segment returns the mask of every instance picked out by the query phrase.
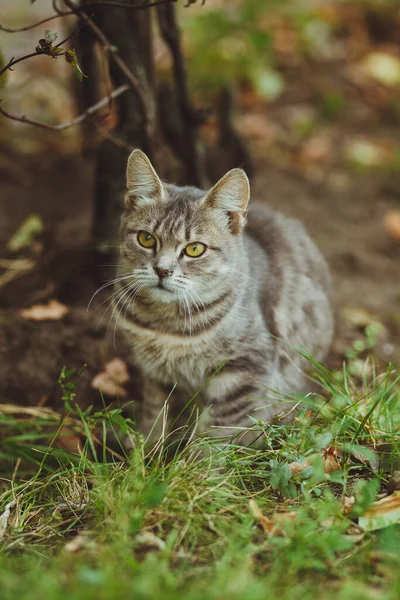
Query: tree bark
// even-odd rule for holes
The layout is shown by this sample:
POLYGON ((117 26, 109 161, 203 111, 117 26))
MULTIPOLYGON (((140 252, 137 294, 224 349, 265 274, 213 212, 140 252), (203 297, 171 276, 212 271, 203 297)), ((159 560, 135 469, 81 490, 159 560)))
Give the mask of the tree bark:
MULTIPOLYGON (((139 147, 153 159, 153 130, 156 117, 156 105, 154 93, 151 24, 152 9, 139 11, 100 5, 96 8, 93 20, 112 45, 112 51, 116 51, 139 82, 142 100, 134 90, 125 93, 114 102, 118 121, 112 135, 122 142, 118 145, 106 138, 97 150, 95 184, 94 230, 93 235, 97 253, 97 262, 115 262, 115 246, 118 236, 119 221, 123 208, 123 196, 125 184, 125 172, 129 147, 139 147)), ((113 61, 109 59, 109 75, 114 88, 128 82, 126 76, 113 61)), ((84 104, 88 105, 93 99, 93 91, 91 86, 87 84, 84 104)), ((136 0, 126 0, 131 5, 141 4, 136 0)), ((87 47, 88 43, 83 36, 83 46, 87 47)), ((95 70, 101 76, 99 67, 95 70)), ((80 6, 85 7, 84 0, 80 6)))

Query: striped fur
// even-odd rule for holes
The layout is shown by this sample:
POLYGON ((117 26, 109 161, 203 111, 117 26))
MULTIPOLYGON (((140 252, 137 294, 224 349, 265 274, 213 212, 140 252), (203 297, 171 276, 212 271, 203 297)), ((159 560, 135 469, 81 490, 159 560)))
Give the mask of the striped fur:
MULTIPOLYGON (((144 390, 141 431, 155 441, 161 434, 162 418, 155 422, 171 389, 176 386, 170 401, 169 417, 180 414, 188 400, 196 394, 196 402, 206 409, 211 433, 228 438, 257 420, 268 421, 277 414, 289 409, 293 403, 284 397, 306 390, 306 362, 295 348, 305 348, 318 361, 323 359, 331 343, 333 328, 328 269, 323 259, 299 222, 281 216, 264 205, 251 205, 246 217, 250 186, 243 171, 235 169, 227 174, 209 192, 162 183, 142 152, 134 151, 128 161, 126 206, 121 225, 121 238, 115 313, 118 325, 123 327, 132 344, 134 362, 143 374, 144 390), (201 242, 208 247, 200 258, 190 258, 182 253, 188 242, 201 242), (137 239, 140 231, 147 231, 157 239, 157 246, 153 249, 143 248, 137 239), (160 283, 155 267, 167 270, 172 274, 160 283)), ((238 440, 246 444, 254 440, 248 433, 238 440)))

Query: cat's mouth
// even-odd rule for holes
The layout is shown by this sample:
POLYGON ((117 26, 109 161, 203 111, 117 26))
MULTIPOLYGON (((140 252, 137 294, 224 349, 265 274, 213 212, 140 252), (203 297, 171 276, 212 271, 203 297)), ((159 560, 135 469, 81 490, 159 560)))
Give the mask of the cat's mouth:
POLYGON ((175 291, 165 286, 165 282, 164 284, 163 280, 160 280, 155 288, 163 290, 170 293, 174 293, 172 292, 175 291))

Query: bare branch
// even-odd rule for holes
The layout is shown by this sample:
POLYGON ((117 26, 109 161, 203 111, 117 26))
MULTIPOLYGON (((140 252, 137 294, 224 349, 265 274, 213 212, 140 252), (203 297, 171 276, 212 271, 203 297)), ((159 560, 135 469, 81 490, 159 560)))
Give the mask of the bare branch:
POLYGON ((28 118, 24 115, 19 116, 8 112, 0 106, 0 114, 9 119, 38 127, 44 129, 58 131, 64 130, 79 124, 93 115, 123 93, 131 88, 129 85, 125 84, 112 91, 109 95, 90 107, 80 115, 68 122, 56 125, 52 125, 28 118))
MULTIPOLYGON (((110 2, 106 0, 93 0, 85 3, 85 7, 101 5, 102 6, 109 6, 113 8, 119 8, 133 10, 140 10, 158 6, 163 4, 176 3, 178 0, 158 0, 135 6, 133 5, 122 2, 110 2)), ((58 9, 55 2, 53 2, 53 7, 57 14, 46 18, 32 24, 18 28, 9 28, 1 24, 0 25, 0 30, 9 33, 16 33, 30 30, 53 20, 66 16, 74 15, 78 16, 81 9, 81 7, 67 11, 62 11, 58 9)))
POLYGON ((114 45, 112 45, 108 39, 97 25, 92 18, 87 15, 82 8, 75 4, 74 0, 64 0, 64 3, 72 10, 78 11, 80 15, 87 20, 87 23, 94 33, 104 46, 111 58, 117 65, 127 78, 133 91, 137 94, 141 104, 143 116, 147 124, 149 123, 149 119, 147 110, 146 101, 138 80, 128 67, 125 62, 118 53, 114 45))
POLYGON ((16 33, 30 30, 35 28, 41 25, 51 21, 67 15, 76 14, 75 11, 69 11, 67 12, 61 13, 44 19, 33 24, 18 28, 12 29, 13 28, 8 28, 0 24, 0 30, 9 33, 16 33))
POLYGON ((89 15, 91 16, 86 16, 79 25, 73 32, 60 42, 56 45, 56 47, 60 47, 81 31, 81 30, 91 18, 94 15, 89 15))
POLYGON ((150 2, 139 5, 133 5, 121 2, 112 2, 105 0, 91 0, 85 3, 85 7, 98 5, 135 10, 139 10, 146 9, 157 6, 165 4, 177 3, 177 0, 157 0, 153 2, 150 2))
MULTIPOLYGON (((33 57, 36 56, 41 56, 45 55, 52 56, 48 54, 37 49, 35 52, 25 55, 17 59, 13 57, 0 71, 0 77, 8 70, 13 70, 12 67, 18 63, 33 57)), ((57 58, 64 55, 66 53, 64 52, 60 53, 58 53, 58 54, 51 57, 53 58, 57 58)))

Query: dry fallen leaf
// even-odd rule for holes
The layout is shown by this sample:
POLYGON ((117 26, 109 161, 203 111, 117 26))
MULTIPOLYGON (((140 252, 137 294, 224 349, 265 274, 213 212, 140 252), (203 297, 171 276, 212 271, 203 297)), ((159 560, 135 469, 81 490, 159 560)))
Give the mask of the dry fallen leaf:
POLYGON ((375 314, 371 312, 363 307, 359 306, 348 306, 341 309, 340 315, 343 320, 348 326, 358 328, 364 328, 374 323, 379 323, 379 317, 375 314))
POLYGON ((355 503, 355 497, 353 496, 344 496, 342 502, 342 509, 344 514, 347 515, 351 512, 352 508, 355 503))
POLYGON ((66 543, 64 547, 64 551, 71 553, 76 553, 81 551, 87 549, 89 542, 91 543, 87 535, 79 534, 73 538, 66 543))
POLYGON ((337 459, 337 453, 335 449, 331 446, 323 450, 324 464, 324 472, 328 474, 334 471, 340 470, 340 465, 337 459))
POLYGON ((289 464, 288 465, 288 466, 290 470, 293 475, 296 475, 300 473, 304 470, 311 466, 311 463, 306 459, 303 463, 293 462, 289 464))
POLYGON ((98 389, 105 394, 112 396, 126 396, 127 394, 126 390, 121 386, 129 380, 129 373, 126 365, 120 358, 116 358, 105 365, 104 370, 96 375, 90 384, 94 389, 98 389))
POLYGON ((69 312, 69 308, 65 305, 56 300, 52 299, 46 304, 40 304, 34 305, 29 308, 20 310, 19 314, 26 319, 34 320, 38 321, 47 320, 60 320, 69 312))
POLYGON ((359 517, 359 525, 363 530, 372 531, 395 525, 400 523, 400 491, 395 491, 394 493, 370 505, 369 507, 363 515, 359 517))
POLYGON ((8 503, 5 507, 4 511, 3 512, 0 516, 0 540, 2 540, 5 534, 10 516, 11 510, 16 504, 16 500, 13 500, 8 503))
POLYGON ((18 252, 30 246, 34 240, 36 236, 43 232, 44 226, 42 218, 36 214, 30 214, 23 222, 7 243, 7 249, 11 252, 18 252))
POLYGON ((393 240, 400 242, 400 210, 390 210, 385 214, 384 221, 384 226, 386 231, 393 240))
POLYGON ((64 450, 71 453, 78 454, 82 454, 82 442, 79 436, 74 433, 70 427, 62 425, 57 435, 56 441, 58 446, 64 450))
POLYGON ((253 515, 257 520, 263 528, 264 532, 270 535, 283 535, 283 523, 289 520, 293 520, 297 516, 297 512, 288 512, 276 513, 270 518, 264 515, 254 499, 250 499, 249 504, 250 509, 253 515))
POLYGON ((311 137, 304 142, 298 156, 298 160, 303 164, 316 163, 323 163, 328 161, 331 157, 333 149, 333 144, 332 137, 327 133, 320 133, 311 137))
POLYGON ((322 451, 322 454, 318 453, 313 454, 307 457, 302 463, 294 462, 288 464, 289 469, 293 475, 297 475, 314 464, 323 459, 323 464, 324 472, 328 474, 332 472, 340 469, 340 463, 338 462, 336 448, 335 450, 331 445, 322 451))

